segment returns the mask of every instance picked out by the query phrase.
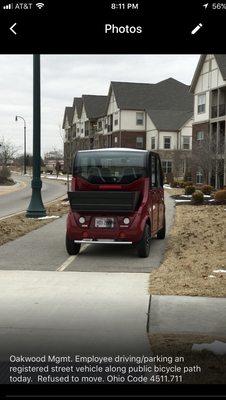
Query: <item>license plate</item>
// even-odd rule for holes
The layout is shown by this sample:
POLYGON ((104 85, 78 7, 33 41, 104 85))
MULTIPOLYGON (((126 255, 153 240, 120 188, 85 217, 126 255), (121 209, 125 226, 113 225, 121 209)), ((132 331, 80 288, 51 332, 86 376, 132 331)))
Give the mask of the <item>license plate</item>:
POLYGON ((114 226, 114 218, 96 218, 95 221, 95 227, 98 228, 113 228, 114 226))

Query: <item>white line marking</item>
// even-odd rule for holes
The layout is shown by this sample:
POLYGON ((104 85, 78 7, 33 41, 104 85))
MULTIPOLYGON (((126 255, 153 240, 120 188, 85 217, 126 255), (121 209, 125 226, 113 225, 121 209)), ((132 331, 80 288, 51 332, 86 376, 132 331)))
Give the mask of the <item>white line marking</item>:
POLYGON ((70 256, 68 258, 56 271, 58 272, 62 272, 76 259, 81 252, 85 250, 88 246, 89 245, 84 245, 80 251, 80 253, 76 255, 70 256))

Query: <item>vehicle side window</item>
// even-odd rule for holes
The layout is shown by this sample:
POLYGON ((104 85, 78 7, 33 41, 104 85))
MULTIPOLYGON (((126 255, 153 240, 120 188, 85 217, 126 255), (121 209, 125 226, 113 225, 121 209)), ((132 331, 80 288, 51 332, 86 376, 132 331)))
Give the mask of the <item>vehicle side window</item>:
POLYGON ((157 187, 157 171, 156 169, 157 165, 156 160, 156 156, 153 154, 151 154, 151 182, 150 186, 153 188, 157 187))

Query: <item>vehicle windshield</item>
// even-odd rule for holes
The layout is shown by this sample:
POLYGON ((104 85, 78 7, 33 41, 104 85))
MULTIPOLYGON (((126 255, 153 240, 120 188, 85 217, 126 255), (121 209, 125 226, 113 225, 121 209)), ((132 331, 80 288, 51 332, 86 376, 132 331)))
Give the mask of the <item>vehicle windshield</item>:
POLYGON ((90 151, 85 152, 78 152, 75 158, 73 176, 80 176, 93 184, 128 184, 144 176, 147 176, 146 165, 146 152, 126 151, 90 151))

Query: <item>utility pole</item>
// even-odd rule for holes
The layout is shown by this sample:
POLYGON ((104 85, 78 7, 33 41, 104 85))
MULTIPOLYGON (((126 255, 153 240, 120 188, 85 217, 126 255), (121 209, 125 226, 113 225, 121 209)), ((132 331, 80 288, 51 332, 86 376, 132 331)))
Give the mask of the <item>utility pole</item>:
POLYGON ((31 218, 36 218, 46 216, 46 211, 43 204, 42 200, 41 191, 42 186, 41 175, 41 117, 41 97, 40 93, 41 89, 40 78, 40 55, 36 54, 33 57, 33 175, 31 185, 32 189, 32 193, 31 200, 29 206, 27 210, 26 217, 31 218))

